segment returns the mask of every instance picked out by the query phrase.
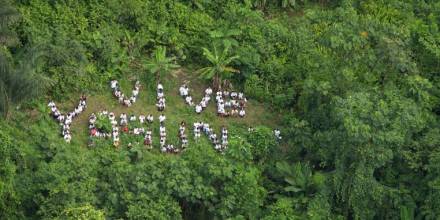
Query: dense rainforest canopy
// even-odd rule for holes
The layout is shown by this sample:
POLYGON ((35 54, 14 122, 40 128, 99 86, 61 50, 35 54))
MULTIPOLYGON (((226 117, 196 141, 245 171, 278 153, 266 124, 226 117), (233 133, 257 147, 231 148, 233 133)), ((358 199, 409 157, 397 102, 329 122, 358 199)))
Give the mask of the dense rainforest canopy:
POLYGON ((436 0, 128 0, 0 0, 0 194, 0 219, 437 219, 440 214, 440 3, 436 0), (139 80, 143 88, 139 100, 128 113, 157 113, 154 107, 157 81, 163 82, 167 99, 167 127, 174 142, 180 121, 208 120, 217 129, 226 125, 230 131, 228 149, 219 154, 206 139, 196 142, 191 139, 188 148, 180 154, 168 154, 136 144, 128 146, 129 139, 116 148, 107 140, 98 140, 89 147, 87 121, 90 113, 105 110, 120 112, 127 111, 111 96, 109 81, 119 79, 123 89, 129 91, 134 81, 139 80), (219 119, 212 109, 196 115, 176 93, 181 83, 188 82, 195 96, 213 82, 218 84, 227 79, 250 100, 245 118, 219 119), (88 96, 88 109, 72 125, 72 143, 66 143, 60 135, 60 126, 50 115, 49 100, 54 100, 64 112, 71 110, 82 93, 88 96), (277 141, 273 133, 274 128, 280 128, 282 139, 277 141))

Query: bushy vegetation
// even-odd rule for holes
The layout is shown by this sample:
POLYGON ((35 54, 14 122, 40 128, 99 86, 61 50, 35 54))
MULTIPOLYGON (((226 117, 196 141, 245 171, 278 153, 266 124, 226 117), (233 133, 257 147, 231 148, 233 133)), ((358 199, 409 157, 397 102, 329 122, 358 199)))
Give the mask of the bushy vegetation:
MULTIPOLYGON (((433 0, 313 0, 305 1, 230 0, 194 0, 188 1, 166 0, 93 0, 22 0, 14 1, 0 0, 0 110, 3 116, 0 120, 0 219, 338 219, 437 219, 440 214, 440 76, 440 2, 433 0), (74 124, 75 139, 68 145, 59 136, 59 126, 48 114, 47 101, 52 99, 68 110, 81 94, 94 95, 92 108, 109 103, 109 80, 140 80, 148 94, 141 94, 140 99, 154 99, 155 84, 161 79, 167 88, 174 87, 187 78, 195 83, 218 86, 225 80, 232 82, 236 89, 242 90, 253 103, 256 99, 265 107, 261 118, 238 120, 221 120, 209 112, 197 118, 186 106, 170 112, 168 130, 177 133, 178 123, 185 117, 190 122, 201 119, 214 123, 215 128, 227 124, 231 131, 228 150, 221 155, 204 139, 199 142, 191 142, 186 151, 178 155, 162 154, 157 149, 147 150, 141 145, 115 147, 107 140, 97 140, 93 147, 86 147, 87 128, 85 124, 74 124), (283 139, 277 142, 271 131, 275 127, 281 128, 283 139), (248 132, 247 125, 255 126, 254 132, 248 132)), ((181 97, 169 97, 167 109, 179 105, 181 97)), ((112 130, 107 121, 102 118, 102 130, 112 130)), ((131 142, 141 141, 131 136, 123 137, 131 142)))

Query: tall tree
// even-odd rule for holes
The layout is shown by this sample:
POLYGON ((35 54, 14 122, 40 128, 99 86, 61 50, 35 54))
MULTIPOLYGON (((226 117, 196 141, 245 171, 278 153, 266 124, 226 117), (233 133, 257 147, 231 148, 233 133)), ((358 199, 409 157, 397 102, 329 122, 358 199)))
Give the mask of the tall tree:
POLYGON ((239 58, 239 56, 230 56, 229 51, 230 47, 226 46, 220 53, 215 45, 213 47, 213 51, 208 50, 207 48, 203 48, 203 53, 206 58, 210 63, 210 66, 198 70, 198 71, 203 79, 213 80, 213 85, 215 89, 220 89, 222 80, 228 76, 232 73, 239 73, 239 70, 233 68, 230 65, 233 61, 239 58))
POLYGON ((159 81, 163 75, 169 73, 171 70, 176 69, 180 67, 179 65, 175 63, 176 58, 174 57, 167 57, 166 52, 166 47, 160 46, 155 50, 151 59, 147 61, 144 65, 145 68, 148 69, 156 76, 156 80, 159 81))
MULTIPOLYGON (((51 80, 44 76, 36 73, 38 62, 42 54, 34 50, 30 50, 18 56, 19 60, 15 66, 11 62, 8 50, 5 48, 0 51, 0 111, 6 119, 8 117, 12 104, 18 104, 28 99, 40 95, 49 84, 51 80)), ((19 16, 18 12, 5 0, 0 0, 2 7, 0 10, 0 44, 4 46, 13 46, 17 41, 15 34, 9 27, 13 22, 18 20, 19 16)))
POLYGON ((1 4, 0 11, 0 43, 1 45, 5 45, 7 46, 12 45, 17 42, 17 39, 14 32, 13 31, 9 29, 9 25, 18 20, 19 19, 19 15, 17 11, 10 5, 9 1, 4 0, 0 0, 0 6, 1 4))

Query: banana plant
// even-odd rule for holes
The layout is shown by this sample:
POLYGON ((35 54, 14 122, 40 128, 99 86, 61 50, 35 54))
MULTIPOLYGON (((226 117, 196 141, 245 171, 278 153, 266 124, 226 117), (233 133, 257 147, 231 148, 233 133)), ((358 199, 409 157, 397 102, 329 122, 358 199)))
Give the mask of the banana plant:
POLYGON ((180 67, 179 65, 175 63, 176 59, 175 57, 167 57, 166 52, 166 47, 160 46, 155 50, 151 59, 147 61, 144 65, 144 68, 149 69, 151 73, 155 74, 157 82, 158 81, 160 81, 161 76, 171 71, 180 67))
POLYGON ((223 79, 229 76, 229 74, 235 73, 239 73, 240 71, 230 66, 233 61, 239 58, 239 56, 229 56, 229 48, 231 47, 226 46, 223 51, 219 52, 214 44, 212 52, 206 48, 202 48, 204 57, 210 62, 210 66, 205 67, 197 71, 202 78, 213 81, 213 87, 218 90, 220 86, 222 79, 223 79))

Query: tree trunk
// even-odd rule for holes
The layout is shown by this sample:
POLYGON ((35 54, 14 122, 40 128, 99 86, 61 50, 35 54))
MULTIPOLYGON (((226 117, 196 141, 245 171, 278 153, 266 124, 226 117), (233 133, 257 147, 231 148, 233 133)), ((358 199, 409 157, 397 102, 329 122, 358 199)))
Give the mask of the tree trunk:
POLYGON ((5 99, 4 102, 4 112, 3 112, 5 120, 7 121, 9 119, 10 113, 9 111, 10 107, 10 102, 9 97, 6 91, 6 90, 5 88, 3 92, 4 94, 5 99))
POLYGON ((216 91, 218 91, 222 88, 220 86, 218 73, 216 73, 213 79, 213 86, 216 91))

